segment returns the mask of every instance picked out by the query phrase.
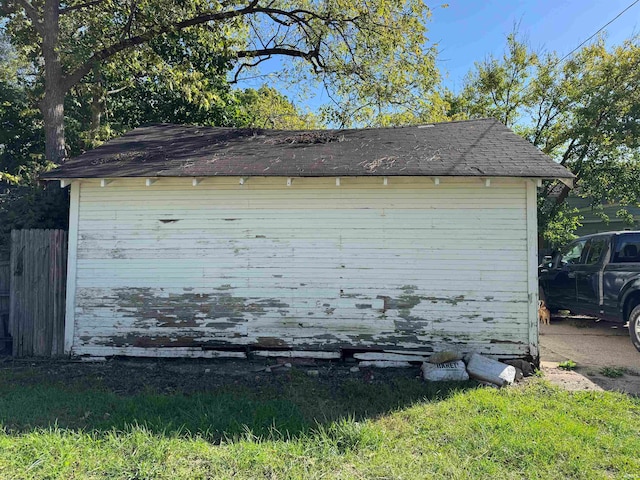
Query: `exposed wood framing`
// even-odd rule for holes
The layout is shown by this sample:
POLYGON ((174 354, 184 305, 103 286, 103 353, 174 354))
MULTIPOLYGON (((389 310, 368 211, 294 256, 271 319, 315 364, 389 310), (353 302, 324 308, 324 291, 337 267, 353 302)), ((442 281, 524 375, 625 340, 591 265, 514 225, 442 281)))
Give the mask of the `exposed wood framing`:
POLYGON ((284 358, 304 358, 330 360, 337 360, 341 358, 340 352, 318 351, 290 351, 292 350, 281 351, 257 350, 252 352, 252 355, 259 357, 284 358))
POLYGON ((155 357, 166 358, 231 358, 244 359, 248 357, 245 352, 219 350, 205 350, 195 347, 165 347, 161 348, 153 347, 134 347, 125 346, 121 347, 105 347, 98 348, 85 347, 81 351, 83 355, 94 355, 94 352, 99 352, 100 355, 105 357, 114 356, 155 357))
POLYGON ((440 350, 435 348, 433 352, 419 351, 396 350, 385 349, 382 353, 393 353, 405 355, 419 356, 427 358, 429 357, 440 350))
POLYGON ((361 360, 374 361, 372 360, 391 361, 414 362, 420 362, 427 361, 428 357, 408 354, 387 353, 379 352, 365 352, 363 353, 356 353, 353 355, 355 359, 361 360))
POLYGON ((379 368, 407 368, 413 366, 409 362, 403 361, 392 361, 376 360, 371 361, 363 361, 359 362, 358 366, 364 368, 370 367, 379 368))

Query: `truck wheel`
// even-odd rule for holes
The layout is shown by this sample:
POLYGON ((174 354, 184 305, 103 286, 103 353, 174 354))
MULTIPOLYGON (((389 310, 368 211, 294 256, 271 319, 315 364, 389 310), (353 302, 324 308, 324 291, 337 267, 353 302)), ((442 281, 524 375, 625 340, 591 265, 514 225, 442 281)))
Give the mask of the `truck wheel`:
POLYGON ((628 326, 631 339, 633 344, 638 351, 640 351, 640 305, 637 305, 632 311, 629 317, 629 321, 628 326))

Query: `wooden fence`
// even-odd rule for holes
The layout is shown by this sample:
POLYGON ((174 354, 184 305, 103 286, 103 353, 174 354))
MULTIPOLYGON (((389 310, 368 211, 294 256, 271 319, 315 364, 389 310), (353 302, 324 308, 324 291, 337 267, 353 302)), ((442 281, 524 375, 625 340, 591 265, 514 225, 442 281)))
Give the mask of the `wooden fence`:
POLYGON ((64 335, 65 299, 67 248, 67 232, 62 230, 14 230, 11 235, 10 294, 9 332, 12 338, 12 352, 14 356, 53 356, 63 354, 64 335))
POLYGON ((9 329, 10 281, 10 261, 0 261, 0 354, 11 354, 11 344, 9 334, 9 329))

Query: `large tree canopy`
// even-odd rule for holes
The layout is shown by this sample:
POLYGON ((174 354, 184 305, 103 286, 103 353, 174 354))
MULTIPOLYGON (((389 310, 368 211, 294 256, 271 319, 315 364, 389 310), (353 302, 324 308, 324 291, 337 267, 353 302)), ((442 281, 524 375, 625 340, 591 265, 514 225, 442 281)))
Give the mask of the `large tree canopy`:
MULTIPOLYGON (((65 99, 66 147, 70 155, 76 155, 107 139, 143 124, 163 122, 240 127, 311 128, 318 126, 314 116, 302 113, 282 95, 270 88, 235 90, 228 84, 225 70, 204 58, 207 49, 203 48, 190 60, 191 66, 185 66, 180 51, 194 46, 184 40, 177 42, 170 38, 163 42, 151 42, 145 51, 131 52, 105 63, 98 72, 71 88, 65 99)), ((42 118, 36 106, 42 85, 34 77, 31 63, 22 59, 0 33, 0 257, 6 256, 10 231, 14 228, 66 228, 68 213, 68 192, 55 185, 38 185, 38 174, 52 165, 44 156, 44 132, 42 118)))
MULTIPOLYGON (((496 117, 577 175, 577 194, 590 199, 596 211, 605 203, 616 202, 622 206, 617 215, 629 218, 624 206, 640 203, 640 77, 640 42, 638 37, 632 37, 619 46, 607 48, 603 37, 563 61, 556 53, 537 54, 511 34, 503 58, 490 57, 478 63, 468 76, 463 90, 457 95, 447 94, 449 118, 496 117)), ((570 191, 569 187, 549 182, 542 191, 539 202, 539 218, 540 230, 548 241, 559 245, 570 238, 578 220, 567 208, 565 200, 570 191)))
POLYGON ((13 44, 20 48, 20 53, 32 59, 36 77, 43 87, 41 109, 44 120, 47 158, 57 163, 67 155, 64 132, 64 99, 69 91, 90 75, 97 79, 106 63, 120 56, 145 57, 152 43, 174 38, 173 45, 193 45, 178 52, 184 56, 183 70, 187 76, 194 74, 193 64, 211 62, 214 68, 235 67, 236 74, 273 56, 284 56, 304 63, 306 69, 297 64, 290 70, 302 79, 312 76, 323 81, 337 101, 331 112, 339 122, 365 108, 373 108, 380 112, 388 105, 405 102, 410 94, 436 78, 435 51, 427 45, 425 21, 431 12, 421 0, 305 0, 292 3, 281 0, 131 0, 127 1, 105 0, 1 0, 2 13, 6 17, 13 44))

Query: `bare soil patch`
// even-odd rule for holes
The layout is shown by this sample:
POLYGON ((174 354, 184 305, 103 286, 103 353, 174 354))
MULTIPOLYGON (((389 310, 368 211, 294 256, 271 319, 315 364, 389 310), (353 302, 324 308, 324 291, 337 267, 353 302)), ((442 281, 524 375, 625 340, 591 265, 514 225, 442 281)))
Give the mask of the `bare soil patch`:
POLYGON ((368 384, 390 385, 401 379, 413 379, 420 382, 420 368, 362 369, 351 371, 356 363, 319 361, 306 361, 286 367, 284 362, 272 362, 228 359, 214 360, 187 359, 183 360, 164 359, 156 360, 133 359, 116 359, 100 362, 86 362, 63 360, 22 360, 6 359, 0 362, 0 370, 11 371, 11 376, 26 385, 36 386, 41 383, 56 384, 67 387, 86 388, 96 388, 122 395, 134 395, 151 391, 164 394, 181 393, 186 395, 236 387, 257 391, 263 388, 283 387, 290 383, 293 376, 307 376, 314 379, 314 384, 321 388, 340 388, 344 383, 359 381, 368 384))
POLYGON ((543 368, 549 381, 573 390, 588 390, 593 388, 589 383, 606 390, 617 391, 640 396, 640 353, 632 345, 626 327, 620 324, 596 320, 585 317, 560 317, 554 316, 550 325, 541 325, 540 342, 543 368), (556 364, 572 359, 577 365, 574 372, 558 369, 556 364))

